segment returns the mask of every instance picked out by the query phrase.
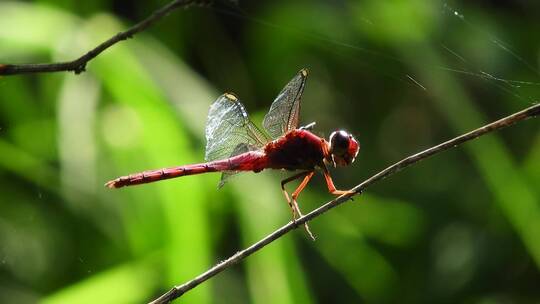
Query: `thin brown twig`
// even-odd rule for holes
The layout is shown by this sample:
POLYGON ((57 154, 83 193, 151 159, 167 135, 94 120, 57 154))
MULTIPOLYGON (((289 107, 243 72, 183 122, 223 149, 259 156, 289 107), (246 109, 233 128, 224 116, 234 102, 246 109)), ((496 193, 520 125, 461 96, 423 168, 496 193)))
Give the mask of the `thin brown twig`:
POLYGON ((118 33, 100 44, 82 56, 72 61, 53 63, 27 64, 0 64, 0 75, 9 75, 52 72, 71 71, 78 75, 85 71, 87 63, 96 57, 108 48, 121 41, 131 38, 136 34, 145 30, 159 20, 167 15, 174 10, 180 8, 186 8, 193 5, 202 5, 210 3, 212 0, 174 0, 154 12, 148 17, 125 31, 118 33))
POLYGON ((390 166, 374 175, 351 189, 351 193, 343 195, 327 203, 292 222, 288 223, 247 248, 236 253, 232 256, 216 265, 193 279, 181 285, 176 286, 158 298, 151 302, 151 304, 159 304, 168 303, 228 268, 261 249, 272 242, 294 229, 347 201, 356 195, 359 195, 369 186, 407 167, 436 154, 452 148, 493 131, 501 129, 523 120, 540 115, 540 103, 528 108, 447 141, 423 151, 410 156, 390 166))

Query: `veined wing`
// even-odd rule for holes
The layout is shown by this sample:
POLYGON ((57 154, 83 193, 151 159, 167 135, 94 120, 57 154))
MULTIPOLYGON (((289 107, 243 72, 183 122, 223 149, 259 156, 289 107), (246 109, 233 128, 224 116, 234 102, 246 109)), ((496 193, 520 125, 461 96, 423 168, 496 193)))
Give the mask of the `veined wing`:
POLYGON ((264 118, 263 125, 266 130, 274 139, 281 136, 289 131, 297 128, 299 123, 300 103, 308 73, 307 69, 301 69, 298 73, 282 90, 272 104, 269 111, 264 118))
MULTIPOLYGON (((244 143, 239 143, 235 148, 231 154, 230 157, 238 155, 246 152, 253 151, 255 147, 250 147, 249 145, 244 143)), ((218 185, 218 189, 224 186, 227 181, 233 176, 241 172, 241 171, 232 170, 229 170, 222 172, 221 178, 219 183, 218 185)))
POLYGON ((205 157, 206 161, 210 161, 228 158, 244 152, 255 150, 262 148, 270 139, 251 122, 245 109, 236 96, 230 93, 226 93, 221 96, 211 105, 206 126, 206 140, 207 140, 205 157))

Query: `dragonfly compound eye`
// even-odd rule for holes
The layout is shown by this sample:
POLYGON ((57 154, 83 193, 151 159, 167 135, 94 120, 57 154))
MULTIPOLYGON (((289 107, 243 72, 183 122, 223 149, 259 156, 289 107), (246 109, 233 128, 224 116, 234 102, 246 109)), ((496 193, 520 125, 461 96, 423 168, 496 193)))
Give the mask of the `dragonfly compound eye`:
POLYGON ((345 166, 351 164, 354 160, 358 153, 359 147, 357 142, 352 135, 342 130, 331 133, 330 140, 330 152, 336 165, 345 166))

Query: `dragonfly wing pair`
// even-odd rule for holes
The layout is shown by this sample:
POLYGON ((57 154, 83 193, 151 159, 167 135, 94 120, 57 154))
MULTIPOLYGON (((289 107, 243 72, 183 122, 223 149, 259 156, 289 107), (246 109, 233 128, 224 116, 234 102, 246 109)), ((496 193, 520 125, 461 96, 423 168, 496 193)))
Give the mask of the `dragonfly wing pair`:
MULTIPOLYGON (((289 131, 298 128, 300 106, 300 102, 307 76, 307 70, 303 69, 288 83, 273 102, 269 111, 264 118, 263 125, 270 137, 262 131, 250 120, 247 112, 242 104, 234 94, 226 93, 221 96, 211 105, 206 126, 206 138, 207 142, 205 160, 210 161, 229 158, 247 152, 262 149, 266 143, 283 135, 289 131)), ((218 188, 223 186, 229 177, 237 173, 237 171, 225 171, 222 175, 218 188)))

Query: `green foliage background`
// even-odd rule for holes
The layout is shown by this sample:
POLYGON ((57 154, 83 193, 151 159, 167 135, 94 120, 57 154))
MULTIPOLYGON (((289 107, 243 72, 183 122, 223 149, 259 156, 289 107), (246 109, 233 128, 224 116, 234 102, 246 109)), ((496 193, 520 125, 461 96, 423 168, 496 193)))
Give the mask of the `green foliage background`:
MULTIPOLYGON (((219 174, 196 176, 114 191, 103 188, 103 183, 113 177, 142 170, 202 161, 204 153, 204 127, 208 107, 224 90, 237 93, 257 123, 283 85, 303 66, 311 69, 302 108, 302 123, 317 122, 316 133, 326 136, 336 128, 347 128, 363 145, 357 161, 351 168, 333 170, 336 183, 342 188, 351 187, 394 161, 525 107, 539 99, 539 5, 532 2, 464 1, 362 1, 241 1, 238 7, 225 3, 212 8, 195 8, 177 11, 146 32, 113 47, 88 64, 86 74, 57 73, 0 78, 0 303, 138 303, 150 300, 175 284, 180 284, 288 222, 290 213, 278 186, 285 173, 245 174, 216 191, 219 174)), ((191 291, 183 298, 185 303, 457 303, 537 303, 540 299, 540 135, 538 121, 531 120, 427 160, 374 186, 365 195, 311 222, 318 240, 312 243, 302 230, 292 232, 241 263, 191 291)), ((166 1, 109 1, 40 0, 0 2, 0 63, 49 62, 74 59, 107 38, 143 18, 166 1)), ((304 213, 331 199, 319 176, 299 198, 304 213)))

